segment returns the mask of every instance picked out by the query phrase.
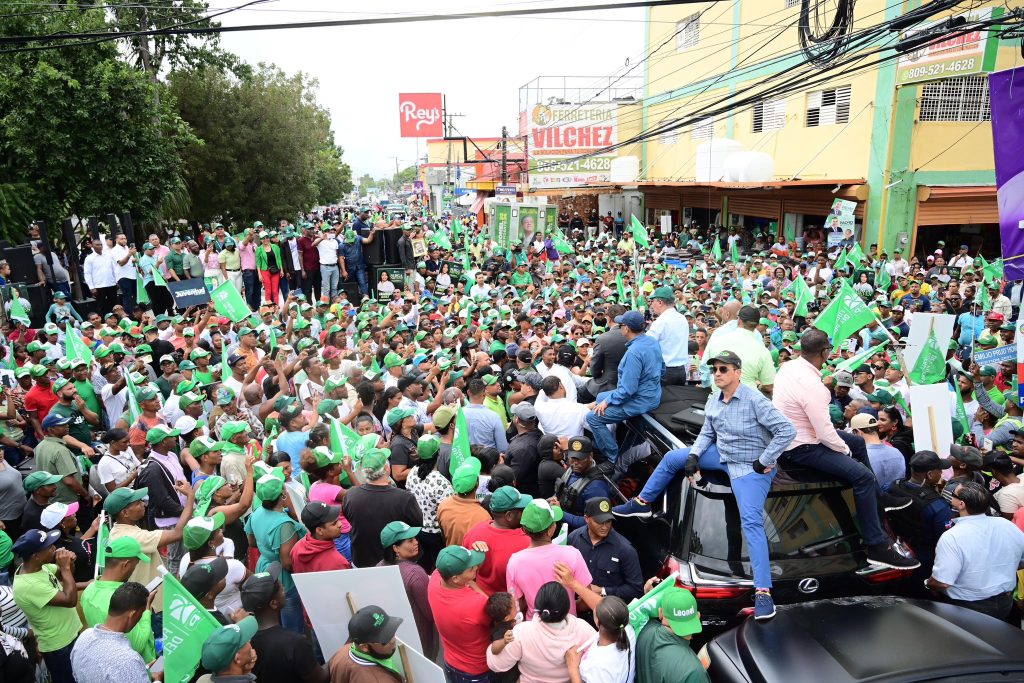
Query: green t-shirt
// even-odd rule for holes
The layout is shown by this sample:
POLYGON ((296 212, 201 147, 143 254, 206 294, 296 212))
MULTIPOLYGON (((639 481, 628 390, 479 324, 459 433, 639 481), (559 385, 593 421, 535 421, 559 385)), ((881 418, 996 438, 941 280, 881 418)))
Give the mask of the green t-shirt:
MULTIPOLYGON (((37 469, 66 477, 73 474, 81 484, 82 478, 82 472, 77 458, 61 440, 51 436, 46 436, 36 447, 35 452, 37 469)), ((78 500, 77 494, 62 481, 56 484, 56 493, 51 502, 59 502, 70 503, 78 500)))
POLYGON ((512 285, 517 288, 524 288, 533 283, 533 276, 528 272, 521 273, 518 271, 513 272, 510 279, 512 285))
POLYGON ((987 393, 996 404, 1001 406, 1005 404, 1005 398, 1003 394, 995 384, 993 387, 987 390, 987 393))
POLYGON ((198 381, 202 385, 209 385, 213 383, 213 374, 212 369, 204 372, 197 369, 193 371, 193 378, 198 381))
POLYGON ((641 630, 636 643, 636 683, 709 683, 708 675, 687 641, 677 636, 656 619, 651 619, 641 630))
POLYGON ((179 278, 184 278, 185 274, 184 263, 184 255, 171 250, 165 257, 165 265, 168 270, 173 270, 179 278))
POLYGON ((39 650, 44 653, 58 650, 70 644, 78 635, 82 628, 82 623, 76 608, 56 607, 48 604, 61 590, 61 584, 57 577, 57 566, 53 564, 43 565, 42 571, 27 574, 20 571, 15 575, 13 585, 14 600, 26 615, 38 641, 39 650))
MULTIPOLYGON (((114 581, 96 580, 88 585, 80 595, 80 602, 84 616, 86 627, 94 627, 98 624, 104 622, 108 614, 110 601, 112 594, 123 583, 114 581)), ((156 659, 155 640, 151 622, 152 613, 147 610, 134 628, 128 632, 127 636, 132 648, 147 662, 151 662, 156 659)))
MULTIPOLYGON (((87 445, 92 444, 93 440, 92 426, 86 421, 83 415, 74 404, 66 406, 58 402, 51 409, 50 413, 72 419, 69 425, 69 435, 75 439, 87 445)), ((71 448, 72 452, 77 455, 81 454, 81 450, 77 448, 71 448)))
POLYGON ((85 380, 74 382, 78 395, 82 397, 88 408, 98 415, 101 415, 102 407, 100 400, 95 391, 94 387, 90 381, 85 380))
POLYGON ((12 550, 12 541, 10 538, 4 531, 0 530, 0 569, 7 569, 12 563, 14 556, 12 550))

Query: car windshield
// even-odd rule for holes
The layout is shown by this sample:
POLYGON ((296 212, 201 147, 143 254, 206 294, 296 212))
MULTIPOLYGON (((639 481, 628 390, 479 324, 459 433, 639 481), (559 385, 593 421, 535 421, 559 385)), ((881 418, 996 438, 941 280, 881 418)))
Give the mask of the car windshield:
MULTIPOLYGON (((765 503, 765 529, 768 540, 770 558, 774 562, 836 556, 849 555, 861 546, 854 518, 854 501, 851 489, 828 488, 813 490, 774 490, 765 503)), ((749 561, 747 545, 742 535, 739 514, 735 499, 731 493, 696 489, 693 498, 692 527, 690 541, 690 554, 707 560, 718 560, 709 564, 713 567, 726 563, 731 573, 749 575, 749 561)))

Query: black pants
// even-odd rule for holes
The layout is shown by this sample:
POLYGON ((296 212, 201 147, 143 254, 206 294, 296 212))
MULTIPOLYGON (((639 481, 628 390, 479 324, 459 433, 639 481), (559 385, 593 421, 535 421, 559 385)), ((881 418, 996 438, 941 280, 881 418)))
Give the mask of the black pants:
POLYGON ((101 317, 113 310, 113 308, 118 302, 118 289, 116 285, 108 287, 100 287, 93 290, 98 312, 100 313, 101 317))
POLYGON ((307 300, 315 304, 322 292, 322 277, 318 266, 312 270, 307 270, 302 289, 307 298, 307 300))
POLYGON ((1005 621, 1010 612, 1013 603, 1012 594, 1008 592, 994 596, 981 600, 970 601, 964 600, 949 599, 950 603, 956 605, 970 609, 1005 621))
POLYGON ((155 315, 167 314, 173 307, 173 300, 168 289, 166 287, 151 282, 145 285, 145 287, 150 299, 150 305, 155 315))
POLYGON ((677 366, 675 367, 667 367, 662 377, 661 383, 665 386, 683 385, 687 384, 688 374, 686 366, 677 366))

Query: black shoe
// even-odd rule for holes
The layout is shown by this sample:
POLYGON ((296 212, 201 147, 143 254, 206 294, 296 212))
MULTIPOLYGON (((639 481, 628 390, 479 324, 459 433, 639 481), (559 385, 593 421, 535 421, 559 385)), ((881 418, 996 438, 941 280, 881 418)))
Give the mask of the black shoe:
POLYGON ((867 547, 867 559, 869 564, 877 566, 882 566, 897 569, 914 569, 920 566, 920 562, 913 558, 909 558, 899 554, 889 544, 880 544, 867 547))
POLYGON ((887 492, 882 492, 878 498, 885 512, 889 512, 903 509, 910 506, 913 502, 911 497, 905 496, 897 496, 887 492))

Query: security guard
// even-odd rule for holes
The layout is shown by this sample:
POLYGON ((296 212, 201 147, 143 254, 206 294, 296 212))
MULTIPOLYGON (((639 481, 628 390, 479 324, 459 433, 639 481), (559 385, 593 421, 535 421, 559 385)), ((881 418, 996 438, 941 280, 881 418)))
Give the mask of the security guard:
POLYGON ((593 582, 591 588, 603 596, 614 595, 628 603, 643 593, 643 576, 635 547, 613 528, 613 516, 610 502, 606 497, 587 499, 584 512, 586 525, 571 532, 566 543, 578 549, 587 563, 593 582))
POLYGON ((593 455, 593 445, 589 438, 582 436, 568 438, 568 448, 566 456, 569 466, 555 484, 555 494, 563 511, 565 520, 573 530, 586 524, 583 514, 587 500, 595 498, 608 498, 610 490, 609 482, 604 476, 604 470, 596 465, 593 455))

